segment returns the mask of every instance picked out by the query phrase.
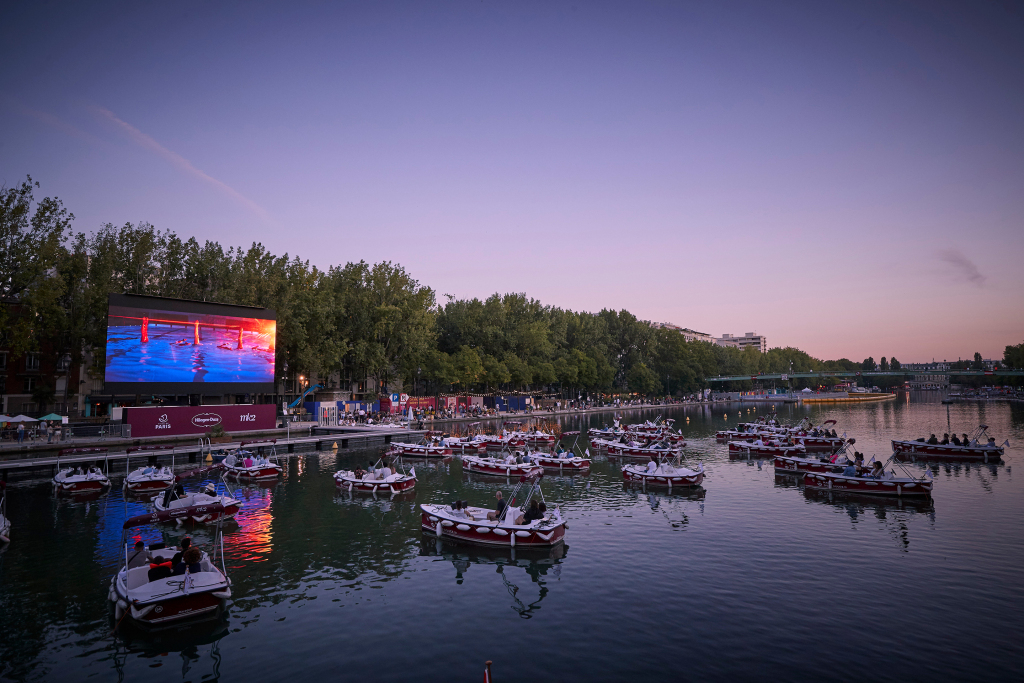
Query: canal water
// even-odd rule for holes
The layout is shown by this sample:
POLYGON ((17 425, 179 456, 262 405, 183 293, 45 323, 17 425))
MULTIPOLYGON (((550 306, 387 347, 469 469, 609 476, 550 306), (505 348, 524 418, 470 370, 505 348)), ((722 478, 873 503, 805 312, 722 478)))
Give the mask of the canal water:
MULTIPOLYGON (((935 491, 931 503, 894 502, 805 492, 794 480, 774 477, 770 462, 731 461, 713 431, 772 410, 763 405, 676 408, 665 411, 689 438, 688 459, 706 466, 706 485, 698 493, 647 493, 623 485, 617 463, 599 455, 589 476, 545 476, 542 492, 569 520, 564 548, 526 554, 441 544, 420 532, 418 503, 458 499, 485 506, 507 482, 464 473, 459 462, 417 464, 416 492, 401 499, 336 494, 331 473, 374 458, 370 452, 307 454, 287 460, 286 474, 274 485, 242 487, 244 509, 224 536, 235 597, 223 619, 189 629, 113 636, 106 591, 119 559, 122 520, 147 508, 114 491, 92 502, 57 501, 44 483, 11 484, 8 499, 14 542, 0 553, 0 678, 16 680, 173 681, 373 680, 480 681, 485 660, 493 660, 494 681, 605 680, 1017 680, 1024 660, 1020 634, 1024 629, 1024 476, 1013 476, 1024 456, 1024 406, 999 403, 943 406, 933 394, 902 401, 850 407, 779 406, 782 420, 833 418, 867 455, 887 456, 889 439, 971 431, 984 422, 998 441, 1011 444, 1002 463, 934 465, 935 491)), ((609 414, 562 418, 566 430, 602 424, 609 414)), ((172 527, 145 531, 146 540, 176 542, 186 533, 172 527)), ((209 530, 189 532, 200 545, 212 543, 209 530)), ((627 413, 627 422, 659 414, 651 411, 627 413)))

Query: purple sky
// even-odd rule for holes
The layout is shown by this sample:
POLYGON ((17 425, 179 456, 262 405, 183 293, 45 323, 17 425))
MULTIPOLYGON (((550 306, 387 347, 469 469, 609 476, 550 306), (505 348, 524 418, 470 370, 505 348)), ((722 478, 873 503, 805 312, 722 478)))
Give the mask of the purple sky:
POLYGON ((356 260, 399 262, 439 293, 468 298, 521 290, 543 302, 573 309, 627 308, 642 318, 667 321, 714 334, 763 332, 772 346, 794 345, 825 358, 895 355, 905 362, 981 354, 1001 358, 1004 345, 1024 341, 1024 16, 1020 4, 944 3, 503 3, 481 2, 267 4, 212 8, 201 3, 15 4, 0 25, 0 182, 10 186, 30 174, 75 213, 77 230, 92 230, 105 222, 148 221, 160 228, 236 246, 259 240, 275 253, 297 254, 321 267, 356 260))

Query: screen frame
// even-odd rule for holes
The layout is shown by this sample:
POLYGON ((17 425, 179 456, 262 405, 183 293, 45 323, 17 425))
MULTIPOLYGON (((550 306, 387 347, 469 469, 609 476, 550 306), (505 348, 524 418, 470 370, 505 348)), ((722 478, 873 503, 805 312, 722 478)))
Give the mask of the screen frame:
MULTIPOLYGON (((106 342, 104 342, 104 394, 140 395, 146 394, 179 395, 197 394, 206 395, 276 393, 276 352, 274 382, 106 382, 106 342)), ((108 294, 107 321, 111 306, 117 306, 206 315, 214 315, 271 320, 277 321, 276 313, 273 309, 179 299, 165 297, 124 294, 108 294)))

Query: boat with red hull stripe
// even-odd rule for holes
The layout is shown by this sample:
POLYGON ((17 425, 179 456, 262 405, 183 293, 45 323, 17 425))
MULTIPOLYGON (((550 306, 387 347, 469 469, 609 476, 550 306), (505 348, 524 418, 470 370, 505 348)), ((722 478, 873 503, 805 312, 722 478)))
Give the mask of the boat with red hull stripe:
POLYGON ((809 472, 804 475, 804 486, 809 489, 828 490, 836 492, 857 493, 877 496, 926 497, 931 495, 933 484, 929 479, 904 477, 874 478, 870 476, 848 476, 841 473, 809 472))
POLYGON ((544 471, 541 466, 530 463, 510 463, 504 458, 497 458, 474 456, 463 456, 463 468, 467 471, 474 473, 506 477, 513 476, 528 476, 544 471))

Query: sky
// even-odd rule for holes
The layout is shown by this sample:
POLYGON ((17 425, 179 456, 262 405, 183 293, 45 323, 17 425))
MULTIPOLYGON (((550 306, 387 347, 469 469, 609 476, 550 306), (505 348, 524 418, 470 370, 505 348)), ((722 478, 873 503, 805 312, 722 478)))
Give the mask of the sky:
POLYGON ((30 175, 42 185, 36 196, 58 196, 75 215, 74 229, 90 233, 103 224, 145 221, 183 236, 301 256, 322 269, 352 261, 395 261, 444 299, 522 291, 546 304, 577 310, 619 309, 712 334, 764 333, 770 346, 796 346, 820 358, 897 356, 903 363, 969 357, 1001 358, 1004 346, 1024 342, 1024 6, 1018 3, 870 2, 482 2, 347 3, 17 3, 7 9, 0 30, 0 183, 9 187, 30 175))

